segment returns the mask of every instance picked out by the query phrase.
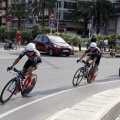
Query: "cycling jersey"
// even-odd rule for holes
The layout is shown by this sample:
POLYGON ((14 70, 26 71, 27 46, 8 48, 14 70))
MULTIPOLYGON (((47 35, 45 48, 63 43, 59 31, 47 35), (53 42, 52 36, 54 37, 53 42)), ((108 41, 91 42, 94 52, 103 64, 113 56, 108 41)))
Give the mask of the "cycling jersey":
POLYGON ((87 47, 89 48, 84 52, 87 53, 91 53, 91 55, 95 55, 93 56, 97 58, 101 56, 101 51, 97 46, 94 51, 91 51, 91 47, 87 47))
POLYGON ((96 65, 99 65, 101 57, 102 52, 101 51, 97 46, 96 49, 93 51, 91 51, 91 47, 87 47, 89 48, 84 52, 86 53, 90 53, 90 57, 92 61, 94 58, 98 58, 97 59, 95 62, 96 65))
POLYGON ((41 63, 42 62, 41 59, 40 52, 38 50, 34 50, 34 54, 31 56, 28 54, 26 48, 25 48, 19 56, 19 60, 20 59, 25 55, 27 55, 28 59, 28 61, 31 61, 31 65, 29 65, 35 67, 37 63, 41 63))

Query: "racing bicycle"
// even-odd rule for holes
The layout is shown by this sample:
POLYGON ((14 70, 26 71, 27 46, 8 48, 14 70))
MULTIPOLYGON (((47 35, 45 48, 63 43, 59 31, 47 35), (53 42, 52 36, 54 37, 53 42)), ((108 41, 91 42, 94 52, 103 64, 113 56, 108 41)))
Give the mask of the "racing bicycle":
POLYGON ((35 85, 37 81, 37 75, 35 74, 33 74, 32 78, 32 82, 30 86, 27 88, 25 88, 25 86, 27 82, 28 78, 27 76, 23 76, 23 73, 15 68, 12 68, 10 71, 10 73, 13 73, 13 75, 17 75, 7 83, 3 89, 0 96, 0 101, 2 104, 8 101, 12 96, 17 94, 17 93, 21 92, 21 94, 24 98, 25 97, 31 92, 35 85))
MULTIPOLYGON (((88 84, 89 82, 89 80, 92 74, 94 65, 95 64, 91 65, 89 64, 91 63, 88 63, 83 60, 81 62, 83 63, 83 67, 80 67, 76 72, 74 75, 72 82, 73 86, 76 86, 80 84, 80 82, 84 79, 82 78, 87 79, 88 84)), ((97 70, 95 74, 94 78, 92 82, 93 82, 96 77, 98 73, 98 67, 97 70)))

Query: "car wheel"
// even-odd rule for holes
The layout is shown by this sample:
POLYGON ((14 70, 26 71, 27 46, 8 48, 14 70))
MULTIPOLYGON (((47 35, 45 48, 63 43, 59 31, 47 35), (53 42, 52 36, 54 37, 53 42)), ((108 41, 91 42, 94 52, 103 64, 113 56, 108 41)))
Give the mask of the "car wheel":
POLYGON ((51 57, 53 54, 53 50, 51 49, 49 49, 48 53, 51 57))

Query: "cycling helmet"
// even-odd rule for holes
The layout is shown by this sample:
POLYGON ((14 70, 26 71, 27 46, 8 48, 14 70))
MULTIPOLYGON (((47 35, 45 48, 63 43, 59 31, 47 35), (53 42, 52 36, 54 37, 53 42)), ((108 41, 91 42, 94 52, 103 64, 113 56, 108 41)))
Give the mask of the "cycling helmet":
POLYGON ((94 42, 93 41, 90 45, 90 47, 96 48, 97 46, 98 45, 94 42))
POLYGON ((35 44, 31 43, 29 43, 26 47, 27 52, 28 51, 32 51, 36 49, 35 44))

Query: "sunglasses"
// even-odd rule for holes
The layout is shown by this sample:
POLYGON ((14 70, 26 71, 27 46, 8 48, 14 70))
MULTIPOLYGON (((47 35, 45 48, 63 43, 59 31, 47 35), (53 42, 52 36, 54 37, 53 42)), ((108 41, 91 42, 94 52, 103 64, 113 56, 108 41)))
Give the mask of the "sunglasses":
POLYGON ((93 49, 96 47, 91 47, 93 49))
POLYGON ((34 51, 28 51, 26 52, 32 53, 34 51))

